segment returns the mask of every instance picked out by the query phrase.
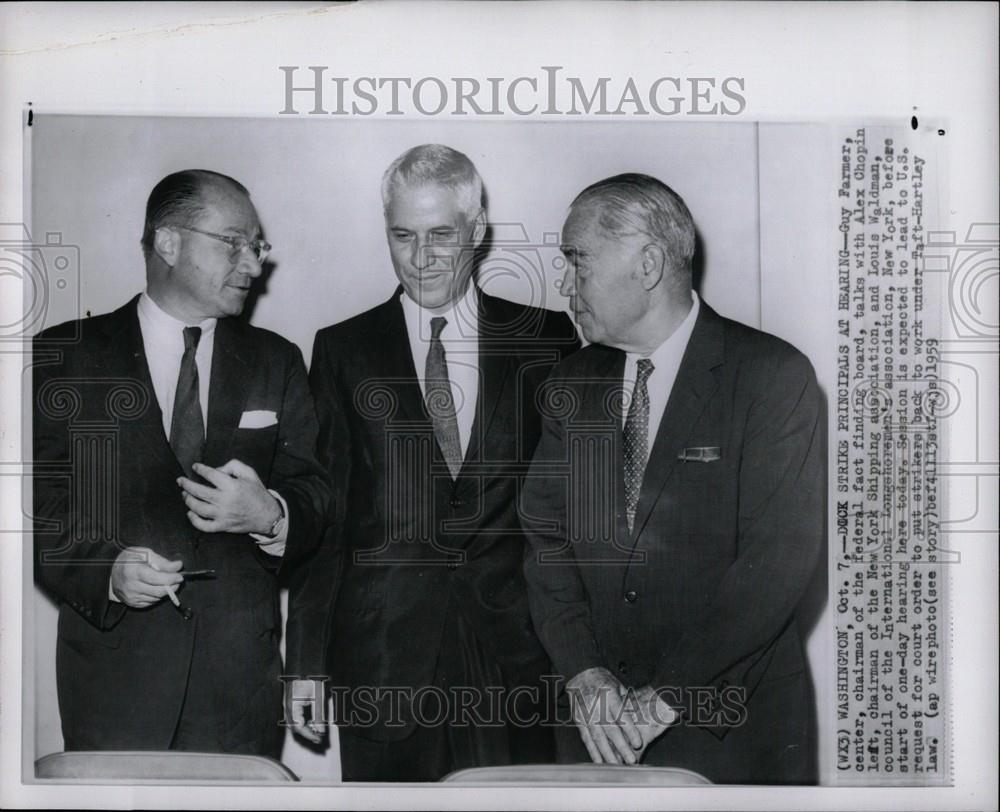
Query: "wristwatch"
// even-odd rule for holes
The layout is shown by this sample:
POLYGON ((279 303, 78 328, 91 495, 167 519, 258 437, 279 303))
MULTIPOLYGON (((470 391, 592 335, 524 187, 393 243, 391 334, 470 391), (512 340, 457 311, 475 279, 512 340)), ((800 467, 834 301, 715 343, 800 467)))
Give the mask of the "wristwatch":
POLYGON ((276 498, 275 499, 279 507, 279 515, 272 524, 265 536, 273 538, 277 536, 286 518, 284 507, 281 500, 276 498))

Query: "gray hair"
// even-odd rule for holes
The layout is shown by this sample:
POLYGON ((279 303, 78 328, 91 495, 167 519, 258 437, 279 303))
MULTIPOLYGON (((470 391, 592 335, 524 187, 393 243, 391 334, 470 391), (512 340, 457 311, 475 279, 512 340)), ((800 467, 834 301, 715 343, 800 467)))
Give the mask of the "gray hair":
POLYGON ((417 186, 423 184, 435 184, 451 189, 457 194, 459 205, 468 219, 472 219, 482 207, 483 187, 481 178, 473 163, 465 154, 446 146, 438 144, 424 144, 409 149, 393 161, 383 175, 381 189, 383 208, 387 212, 395 191, 400 185, 417 186))
POLYGON ((592 184, 578 194, 571 204, 571 209, 587 206, 595 207, 598 214, 598 224, 607 234, 617 237, 639 234, 644 234, 654 239, 664 248, 674 269, 690 271, 695 250, 695 226, 689 210, 681 197, 662 182, 650 176, 637 173, 627 173, 611 177, 592 184))
POLYGON ((165 177, 156 184, 148 198, 141 244, 144 256, 148 259, 152 255, 156 229, 169 225, 185 226, 193 224, 207 212, 205 193, 208 188, 228 185, 235 191, 249 197, 249 193, 245 187, 233 178, 210 170, 190 169, 173 173, 165 177))

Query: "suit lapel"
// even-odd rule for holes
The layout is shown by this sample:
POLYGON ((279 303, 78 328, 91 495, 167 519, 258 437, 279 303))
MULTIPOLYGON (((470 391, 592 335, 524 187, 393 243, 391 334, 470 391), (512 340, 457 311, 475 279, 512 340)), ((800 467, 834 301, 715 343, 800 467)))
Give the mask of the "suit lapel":
POLYGON ((636 513, 633 536, 637 538, 644 528, 654 504, 678 462, 678 456, 709 399, 717 389, 718 381, 713 371, 724 361, 724 339, 721 319, 702 301, 699 315, 686 349, 657 432, 646 467, 636 513))
POLYGON ((490 447, 493 434, 490 430, 494 418, 503 401, 503 411, 516 409, 512 391, 507 385, 510 370, 517 360, 510 344, 510 334, 504 331, 508 321, 498 312, 500 301, 485 294, 477 288, 478 316, 477 360, 478 364, 478 388, 475 415, 463 464, 463 471, 466 465, 477 463, 483 459, 496 459, 496 454, 484 453, 484 447, 490 447))
POLYGON ((594 382, 588 383, 588 390, 583 399, 587 412, 582 416, 585 422, 595 426, 607 427, 613 438, 611 452, 613 456, 610 487, 614 490, 610 503, 613 507, 613 515, 608 518, 615 524, 613 548, 623 550, 631 536, 628 526, 625 508, 624 423, 626 417, 620 395, 622 391, 626 358, 625 351, 609 347, 602 347, 603 353, 593 368, 594 382))
POLYGON ((228 461, 234 433, 239 424, 252 383, 256 352, 250 341, 241 341, 242 324, 233 319, 220 319, 216 324, 212 359, 205 452, 203 458, 208 465, 219 466, 228 461))
POLYGON ((137 383, 147 395, 147 407, 135 421, 128 421, 136 433, 138 446, 135 451, 135 458, 145 460, 161 466, 172 468, 178 476, 184 474, 172 451, 164 431, 162 414, 150 374, 137 309, 138 295, 127 304, 118 310, 108 329, 108 370, 123 371, 125 377, 137 383))
POLYGON ((394 393, 399 408, 396 420, 425 422, 430 426, 430 420, 419 384, 400 298, 403 290, 399 287, 393 297, 382 305, 380 316, 384 343, 380 346, 373 347, 373 356, 368 367, 373 372, 369 379, 387 387, 394 393))

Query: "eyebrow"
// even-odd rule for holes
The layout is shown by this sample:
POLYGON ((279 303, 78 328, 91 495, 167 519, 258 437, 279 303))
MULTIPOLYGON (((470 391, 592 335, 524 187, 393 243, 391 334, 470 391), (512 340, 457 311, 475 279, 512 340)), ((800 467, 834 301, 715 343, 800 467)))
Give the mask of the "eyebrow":
POLYGON ((234 226, 231 226, 224 229, 222 233, 235 236, 244 237, 249 240, 260 239, 262 238, 262 229, 259 227, 253 230, 253 236, 248 235, 244 230, 234 226))

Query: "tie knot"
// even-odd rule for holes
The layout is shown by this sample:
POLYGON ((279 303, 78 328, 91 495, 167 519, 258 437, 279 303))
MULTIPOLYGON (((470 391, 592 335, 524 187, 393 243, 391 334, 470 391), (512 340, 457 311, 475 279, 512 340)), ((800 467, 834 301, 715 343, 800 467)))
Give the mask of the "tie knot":
POLYGON ((447 319, 443 317, 432 317, 431 322, 431 327, 432 339, 439 339, 440 336, 444 328, 447 324, 447 319))
POLYGON ((200 339, 202 331, 200 327, 195 326, 193 327, 185 327, 183 330, 184 343, 185 351, 197 349, 200 339))
POLYGON ((651 360, 645 358, 637 360, 637 385, 644 385, 654 369, 654 365, 651 360))

